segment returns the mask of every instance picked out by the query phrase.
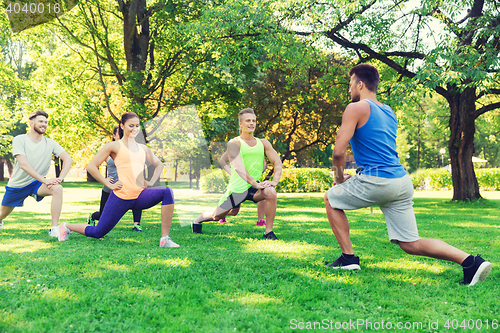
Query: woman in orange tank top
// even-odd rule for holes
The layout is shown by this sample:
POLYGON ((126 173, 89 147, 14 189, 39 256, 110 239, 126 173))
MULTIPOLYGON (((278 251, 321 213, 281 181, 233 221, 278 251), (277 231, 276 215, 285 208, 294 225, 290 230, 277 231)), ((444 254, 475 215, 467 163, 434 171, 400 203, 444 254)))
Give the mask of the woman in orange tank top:
POLYGON ((162 222, 160 247, 179 247, 179 245, 173 242, 169 236, 174 210, 174 199, 172 190, 167 187, 158 187, 150 188, 159 177, 163 169, 163 165, 146 145, 137 143, 135 139, 140 130, 140 123, 139 118, 134 112, 127 112, 121 116, 120 131, 121 140, 110 142, 101 149, 88 165, 87 170, 94 178, 113 191, 106 202, 97 226, 91 226, 87 224, 76 224, 64 223, 59 226, 59 241, 68 240, 70 230, 94 238, 101 238, 114 228, 124 214, 130 209, 138 209, 143 210, 151 207, 161 202, 161 216, 162 222), (119 181, 112 184, 100 174, 98 167, 109 157, 113 158, 117 169, 119 181), (146 160, 156 167, 150 182, 145 180, 143 174, 146 160))

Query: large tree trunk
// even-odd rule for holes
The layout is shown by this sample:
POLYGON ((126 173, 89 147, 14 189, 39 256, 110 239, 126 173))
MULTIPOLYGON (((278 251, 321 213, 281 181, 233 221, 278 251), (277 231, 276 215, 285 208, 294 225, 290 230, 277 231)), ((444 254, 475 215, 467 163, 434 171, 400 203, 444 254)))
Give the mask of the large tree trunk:
POLYGON ((144 89, 141 88, 144 83, 144 76, 143 72, 146 68, 147 63, 150 39, 150 34, 149 19, 146 15, 146 0, 132 0, 125 2, 121 2, 120 10, 122 11, 124 19, 123 28, 124 26, 124 49, 127 66, 128 75, 127 80, 132 81, 131 88, 128 92, 130 98, 138 105, 143 106, 145 101, 144 96, 144 89))
MULTIPOLYGON (((479 187, 473 166, 472 159, 474 151, 475 115, 475 103, 476 97, 475 92, 475 88, 467 88, 462 92, 453 94, 448 100, 450 107, 450 130, 449 153, 451 161, 452 173, 452 177, 454 192, 452 200, 459 200, 463 201, 481 198, 479 191, 479 187)), ((449 87, 448 91, 456 91, 453 87, 449 87)))
POLYGON ((124 17, 124 48, 128 72, 139 72, 146 69, 146 65, 149 46, 150 33, 149 24, 149 20, 146 16, 146 0, 133 0, 125 3, 121 9, 124 17))

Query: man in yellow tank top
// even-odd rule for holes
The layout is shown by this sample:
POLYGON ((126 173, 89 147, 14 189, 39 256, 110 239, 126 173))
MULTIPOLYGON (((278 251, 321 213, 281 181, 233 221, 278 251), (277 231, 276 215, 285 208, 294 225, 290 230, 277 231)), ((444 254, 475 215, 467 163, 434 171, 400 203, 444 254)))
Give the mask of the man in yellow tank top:
POLYGON ((231 165, 231 177, 226 191, 221 198, 218 205, 214 211, 205 212, 193 221, 192 228, 194 233, 202 233, 202 222, 207 221, 217 221, 229 214, 234 216, 238 213, 241 203, 247 200, 251 200, 256 203, 263 200, 267 200, 266 209, 266 229, 263 237, 269 239, 277 240, 276 236, 272 230, 277 206, 277 195, 274 187, 278 184, 282 170, 282 163, 277 152, 274 149, 268 140, 255 138, 254 133, 256 126, 256 117, 253 109, 248 108, 239 111, 239 123, 241 135, 229 141, 226 152, 231 165), (263 172, 262 168, 264 160, 264 153, 274 167, 274 173, 273 180, 258 182, 263 172))

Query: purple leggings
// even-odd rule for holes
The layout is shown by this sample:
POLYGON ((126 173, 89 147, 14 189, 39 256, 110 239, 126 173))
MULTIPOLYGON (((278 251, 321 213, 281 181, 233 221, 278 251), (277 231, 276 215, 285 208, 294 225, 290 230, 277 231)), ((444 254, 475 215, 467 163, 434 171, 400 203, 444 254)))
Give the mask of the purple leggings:
POLYGON ((125 200, 118 197, 112 192, 107 201, 102 212, 97 226, 87 226, 85 229, 85 236, 96 238, 101 238, 111 231, 127 211, 130 209, 144 210, 156 205, 160 202, 164 205, 174 204, 174 199, 172 189, 165 187, 145 188, 136 199, 130 200, 125 200))

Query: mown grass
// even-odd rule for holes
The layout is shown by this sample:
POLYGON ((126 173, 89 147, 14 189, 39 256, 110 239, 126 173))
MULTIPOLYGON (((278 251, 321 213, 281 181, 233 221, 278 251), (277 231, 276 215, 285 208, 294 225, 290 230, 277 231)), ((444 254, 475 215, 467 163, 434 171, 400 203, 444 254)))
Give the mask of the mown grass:
MULTIPOLYGON (((484 200, 467 204, 450 203, 446 198, 415 198, 415 208, 421 236, 442 239, 473 254, 480 254, 493 263, 493 270, 486 282, 470 288, 458 285, 463 276, 459 265, 427 258, 409 256, 388 241, 384 218, 377 207, 371 217, 369 208, 348 213, 355 252, 361 259, 362 270, 356 272, 336 271, 325 267, 325 263, 336 259, 340 251, 327 222, 321 194, 285 194, 279 196, 277 218, 274 230, 281 241, 271 242, 262 239, 263 227, 256 227, 256 204, 245 203, 238 217, 230 217, 227 224, 205 223, 203 235, 193 235, 190 229, 174 222, 170 236, 182 246, 176 249, 158 248, 160 233, 160 206, 144 211, 143 220, 144 233, 131 232, 132 215, 128 212, 115 229, 102 239, 92 239, 71 233, 69 241, 59 242, 46 234, 50 225, 50 198, 38 203, 28 197, 24 209, 17 209, 6 219, 4 228, 0 232, 0 332, 273 332, 304 331, 316 323, 316 331, 335 331, 335 323, 365 322, 356 329, 362 331, 393 331, 380 324, 422 322, 407 332, 457 331, 444 326, 447 320, 483 320, 482 331, 492 331, 491 320, 500 320, 500 306, 498 280, 500 200, 484 200), (429 320, 439 323, 438 329, 428 327, 429 320)), ((61 221, 81 222, 99 205, 100 185, 65 184, 65 201, 61 221)), ((176 194, 177 201, 193 199, 176 194)), ((478 331, 475 326, 471 330, 458 327, 458 331, 478 331)))

